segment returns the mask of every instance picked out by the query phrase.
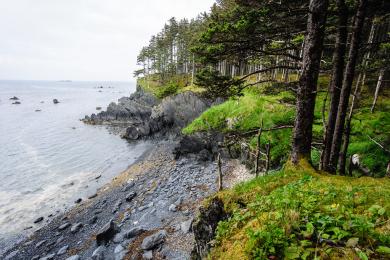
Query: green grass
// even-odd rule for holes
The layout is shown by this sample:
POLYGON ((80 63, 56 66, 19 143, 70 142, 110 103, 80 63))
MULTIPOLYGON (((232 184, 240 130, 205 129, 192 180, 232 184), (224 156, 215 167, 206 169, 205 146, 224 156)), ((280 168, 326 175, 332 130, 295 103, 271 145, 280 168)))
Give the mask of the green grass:
POLYGON ((257 178, 251 181, 238 185, 234 189, 221 192, 216 195, 224 202, 225 210, 232 215, 227 221, 220 222, 217 231, 215 246, 210 253, 209 259, 315 259, 385 259, 389 259, 390 233, 390 179, 376 179, 365 177, 360 179, 330 175, 316 172, 304 161, 297 167, 286 164, 285 169, 274 174, 257 178))

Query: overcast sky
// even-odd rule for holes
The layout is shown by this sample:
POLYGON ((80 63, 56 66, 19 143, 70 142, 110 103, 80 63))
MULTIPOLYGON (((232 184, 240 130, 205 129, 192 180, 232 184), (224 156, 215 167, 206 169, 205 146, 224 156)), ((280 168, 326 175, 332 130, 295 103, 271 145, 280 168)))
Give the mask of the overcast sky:
POLYGON ((141 47, 147 44, 151 36, 160 31, 166 21, 173 16, 179 18, 194 18, 198 13, 209 10, 214 0, 0 0, 0 79, 45 80, 132 80, 132 73, 136 68, 136 57, 141 47))

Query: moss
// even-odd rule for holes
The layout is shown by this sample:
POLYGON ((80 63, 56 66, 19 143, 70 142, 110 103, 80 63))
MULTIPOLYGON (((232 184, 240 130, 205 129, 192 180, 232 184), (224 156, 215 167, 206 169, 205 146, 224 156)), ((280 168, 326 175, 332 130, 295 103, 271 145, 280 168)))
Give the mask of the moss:
POLYGON ((267 259, 271 258, 284 259, 313 259, 316 254, 318 258, 341 259, 358 258, 365 255, 372 259, 385 259, 386 255, 386 248, 390 242, 390 179, 354 178, 330 175, 320 172, 316 172, 308 162, 302 160, 298 166, 287 163, 283 170, 271 175, 257 178, 249 182, 241 184, 230 190, 224 191, 216 195, 224 202, 225 208, 233 216, 226 221, 220 222, 217 230, 216 245, 210 253, 209 259, 230 259, 234 256, 240 256, 240 259, 267 259))

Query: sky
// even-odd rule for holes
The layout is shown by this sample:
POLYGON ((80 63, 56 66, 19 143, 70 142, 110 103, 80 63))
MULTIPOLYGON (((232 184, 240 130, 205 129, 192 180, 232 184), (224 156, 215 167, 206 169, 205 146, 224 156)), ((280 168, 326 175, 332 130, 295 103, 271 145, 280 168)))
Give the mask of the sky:
POLYGON ((172 17, 183 18, 194 18, 201 12, 208 11, 215 0, 47 0, 0 0, 0 79, 17 80, 98 80, 115 81, 132 80, 132 74, 136 67, 136 58, 140 49, 147 44, 151 36, 159 32, 167 20, 172 17))

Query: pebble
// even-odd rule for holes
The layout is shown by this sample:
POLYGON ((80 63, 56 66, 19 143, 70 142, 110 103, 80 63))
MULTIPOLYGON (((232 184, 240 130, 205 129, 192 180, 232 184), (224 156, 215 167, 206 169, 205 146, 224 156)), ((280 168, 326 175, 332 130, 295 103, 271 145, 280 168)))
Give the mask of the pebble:
POLYGON ((77 233, 83 226, 83 224, 81 223, 78 223, 74 224, 71 228, 71 233, 77 233))
POLYGON ((39 259, 41 260, 49 260, 54 259, 55 255, 54 253, 52 254, 50 254, 42 258, 39 259))
POLYGON ((19 250, 15 250, 17 251, 14 251, 7 255, 4 259, 5 260, 10 260, 16 257, 16 256, 19 252, 19 250))
POLYGON ((151 250, 149 251, 147 251, 143 253, 142 258, 146 260, 150 260, 153 259, 153 251, 151 250))
POLYGON ((42 246, 42 245, 46 243, 46 240, 41 240, 43 241, 38 242, 35 247, 38 248, 42 246))
POLYGON ((160 244, 163 243, 167 235, 167 233, 165 230, 161 230, 156 233, 152 235, 145 238, 144 239, 141 245, 141 248, 144 250, 150 250, 154 248, 160 244))
POLYGON ((98 218, 97 216, 93 216, 93 217, 89 219, 88 223, 91 224, 91 225, 96 223, 98 218))
POLYGON ((104 246, 100 246, 96 249, 95 249, 93 253, 91 258, 94 260, 102 260, 106 259, 104 257, 105 248, 104 246))
POLYGON ((68 260, 80 260, 81 259, 79 255, 75 255, 71 256, 65 259, 68 260))
POLYGON ((68 221, 67 223, 62 224, 58 229, 61 231, 66 229, 71 225, 68 221))
POLYGON ((143 227, 135 227, 131 229, 124 233, 124 237, 128 239, 130 239, 137 236, 142 233, 146 231, 143 227))
POLYGON ((171 204, 168 209, 168 210, 172 212, 176 212, 177 211, 176 206, 175 204, 171 204))
POLYGON ((62 247, 62 249, 61 247, 57 253, 57 255, 62 255, 66 253, 69 248, 69 247, 70 246, 66 245, 62 247))
POLYGON ((44 218, 42 217, 37 218, 34 222, 35 224, 40 222, 43 221, 44 218))

